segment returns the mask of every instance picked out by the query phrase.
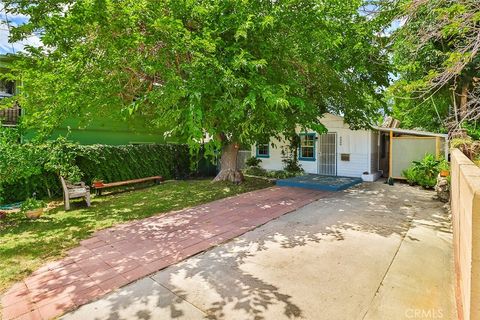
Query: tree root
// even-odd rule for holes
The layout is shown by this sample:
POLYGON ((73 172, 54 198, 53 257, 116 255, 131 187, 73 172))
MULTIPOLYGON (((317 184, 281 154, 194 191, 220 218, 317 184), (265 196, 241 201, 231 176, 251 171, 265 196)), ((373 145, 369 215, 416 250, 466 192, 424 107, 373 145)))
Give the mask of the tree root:
POLYGON ((245 179, 243 174, 241 171, 237 170, 229 169, 224 169, 226 170, 221 170, 214 179, 213 182, 225 181, 229 181, 238 184, 242 183, 245 179))

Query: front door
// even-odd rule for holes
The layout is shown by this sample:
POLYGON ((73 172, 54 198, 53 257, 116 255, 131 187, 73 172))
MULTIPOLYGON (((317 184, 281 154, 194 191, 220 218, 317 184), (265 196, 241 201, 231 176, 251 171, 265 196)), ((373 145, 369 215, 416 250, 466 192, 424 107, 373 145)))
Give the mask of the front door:
POLYGON ((318 153, 318 165, 319 163, 318 173, 321 175, 337 176, 336 151, 336 133, 328 133, 326 134, 319 135, 318 142, 319 142, 318 153))

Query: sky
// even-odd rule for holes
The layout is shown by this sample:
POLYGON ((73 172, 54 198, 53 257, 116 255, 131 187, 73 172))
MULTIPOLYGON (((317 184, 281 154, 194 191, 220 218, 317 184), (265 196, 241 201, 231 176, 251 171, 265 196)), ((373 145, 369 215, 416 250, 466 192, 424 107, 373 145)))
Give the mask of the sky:
POLYGON ((32 36, 25 40, 19 42, 11 43, 9 41, 9 30, 8 25, 9 23, 10 27, 20 25, 28 21, 28 16, 7 14, 5 13, 3 1, 0 0, 0 54, 16 53, 22 50, 27 45, 39 46, 41 43, 40 39, 36 36, 32 36), (8 24, 6 22, 8 18, 8 24))

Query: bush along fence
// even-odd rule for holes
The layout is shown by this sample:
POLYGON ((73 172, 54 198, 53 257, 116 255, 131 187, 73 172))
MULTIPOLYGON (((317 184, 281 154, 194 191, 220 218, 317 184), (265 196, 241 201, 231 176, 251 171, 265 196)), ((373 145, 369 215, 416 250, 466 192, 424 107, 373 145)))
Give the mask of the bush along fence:
MULTIPOLYGON (((163 144, 127 145, 120 146, 98 145, 85 146, 57 140, 52 142, 47 142, 40 145, 32 144, 17 145, 14 150, 6 150, 12 155, 12 159, 6 159, 6 163, 11 162, 11 167, 17 167, 17 175, 2 174, 9 179, 1 179, 0 186, 0 203, 10 203, 23 200, 35 193, 37 198, 47 198, 58 197, 62 195, 62 190, 58 175, 61 174, 72 180, 81 180, 89 184, 95 179, 101 179, 107 182, 113 182, 160 175, 167 179, 182 179, 188 177, 190 173, 190 157, 188 145, 170 144, 163 144)), ((3 165, 2 170, 7 171, 8 167, 3 165)))
POLYGON ((430 189, 434 188, 437 182, 437 177, 440 172, 449 170, 449 165, 447 161, 443 158, 437 159, 433 154, 428 154, 420 161, 413 161, 412 165, 408 168, 402 172, 402 174, 410 185, 419 185, 425 188, 430 189))

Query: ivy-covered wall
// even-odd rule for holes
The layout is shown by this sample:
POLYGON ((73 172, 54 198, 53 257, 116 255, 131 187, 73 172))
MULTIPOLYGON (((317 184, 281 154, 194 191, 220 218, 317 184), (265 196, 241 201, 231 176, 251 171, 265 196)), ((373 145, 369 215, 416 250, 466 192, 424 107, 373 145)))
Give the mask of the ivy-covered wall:
MULTIPOLYGON (((82 180, 90 185, 93 178, 99 178, 107 182, 113 182, 159 175, 167 179, 182 179, 188 177, 190 173, 190 156, 188 146, 176 144, 146 144, 144 145, 124 145, 120 146, 100 145, 92 145, 88 146, 78 145, 74 146, 74 150, 78 154, 75 159, 76 164, 82 173, 82 180)), ((43 172, 9 184, 5 184, 1 186, 3 202, 9 203, 23 200, 35 193, 38 198, 62 197, 62 189, 58 176, 51 172, 43 172)))

